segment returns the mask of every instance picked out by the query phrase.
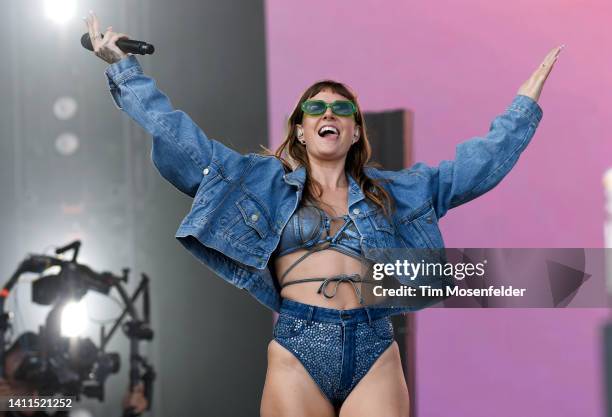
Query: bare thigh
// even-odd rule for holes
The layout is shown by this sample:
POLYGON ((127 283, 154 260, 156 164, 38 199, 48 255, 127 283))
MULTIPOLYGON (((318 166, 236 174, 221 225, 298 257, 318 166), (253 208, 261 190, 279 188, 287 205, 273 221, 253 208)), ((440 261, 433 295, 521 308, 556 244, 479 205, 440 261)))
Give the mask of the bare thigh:
POLYGON ((394 341, 389 348, 379 357, 365 376, 359 382, 344 402, 340 411, 340 417, 369 417, 374 416, 397 417, 408 417, 410 405, 408 391, 402 368, 398 344, 394 341))
POLYGON ((333 406, 320 390, 299 360, 289 351, 273 340, 268 346, 268 365, 260 409, 261 417, 336 417, 333 406))

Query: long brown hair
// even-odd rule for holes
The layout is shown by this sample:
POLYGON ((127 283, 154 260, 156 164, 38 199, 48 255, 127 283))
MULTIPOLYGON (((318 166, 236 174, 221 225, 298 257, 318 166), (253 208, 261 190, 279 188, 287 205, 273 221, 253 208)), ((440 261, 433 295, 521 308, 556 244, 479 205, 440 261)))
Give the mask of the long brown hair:
POLYGON ((355 94, 344 84, 331 80, 322 80, 314 84, 305 90, 292 112, 288 120, 287 134, 284 140, 273 154, 281 160, 286 169, 291 170, 300 165, 304 166, 306 170, 306 185, 303 196, 304 199, 324 204, 320 199, 322 192, 322 185, 312 178, 310 166, 306 148, 297 141, 296 134, 296 125, 302 124, 304 114, 301 108, 302 103, 322 91, 327 89, 350 100, 356 105, 357 111, 354 116, 356 124, 361 130, 360 138, 349 150, 345 163, 345 170, 349 172, 359 185, 365 196, 382 209, 385 215, 389 216, 394 207, 392 199, 384 188, 377 181, 366 176, 363 168, 368 165, 375 165, 370 162, 371 154, 371 148, 368 138, 364 119, 355 94))

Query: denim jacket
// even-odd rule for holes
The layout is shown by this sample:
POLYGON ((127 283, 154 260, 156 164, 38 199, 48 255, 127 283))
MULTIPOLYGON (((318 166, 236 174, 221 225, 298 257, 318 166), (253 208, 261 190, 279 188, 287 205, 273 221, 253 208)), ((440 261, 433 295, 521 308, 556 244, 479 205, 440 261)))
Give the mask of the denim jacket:
MULTIPOLYGON (((154 80, 144 74, 135 57, 130 56, 107 67, 106 73, 112 97, 117 105, 153 136, 152 160, 162 176, 180 190, 193 198, 192 208, 178 228, 176 238, 195 256, 223 279, 237 287, 246 290, 265 306, 278 312, 280 304, 279 288, 272 269, 271 256, 279 243, 281 232, 300 202, 306 178, 303 166, 287 173, 278 158, 251 153, 241 154, 206 136, 187 114, 173 108, 168 98, 157 88, 154 80)), ((518 95, 504 113, 494 119, 486 136, 473 138, 456 146, 456 158, 433 167, 420 163, 399 171, 389 171, 368 167, 364 173, 374 179, 379 179, 394 200, 396 208, 389 219, 366 197, 354 179, 348 174, 349 187, 348 200, 349 215, 361 234, 361 246, 364 254, 375 253, 377 248, 443 248, 444 244, 437 222, 450 209, 478 197, 498 184, 514 165, 534 134, 542 115, 542 110, 533 99, 518 95)), ((411 310, 405 306, 393 310, 398 313, 411 310)), ((369 260, 377 262, 375 254, 369 260)))

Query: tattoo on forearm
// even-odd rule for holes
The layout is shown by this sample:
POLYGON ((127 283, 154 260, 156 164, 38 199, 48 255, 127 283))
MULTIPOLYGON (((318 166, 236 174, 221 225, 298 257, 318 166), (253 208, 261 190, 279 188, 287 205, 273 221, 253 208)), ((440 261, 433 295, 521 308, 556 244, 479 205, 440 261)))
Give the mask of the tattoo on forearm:
POLYGON ((99 57, 105 61, 110 64, 114 63, 122 59, 122 56, 118 53, 117 52, 107 48, 102 48, 95 54, 99 57))

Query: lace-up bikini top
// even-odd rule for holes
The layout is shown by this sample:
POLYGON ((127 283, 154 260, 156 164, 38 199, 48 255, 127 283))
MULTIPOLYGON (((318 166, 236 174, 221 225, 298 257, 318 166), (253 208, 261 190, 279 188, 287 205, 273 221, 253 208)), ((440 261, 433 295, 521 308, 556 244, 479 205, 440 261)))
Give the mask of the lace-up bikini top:
POLYGON ((335 296, 338 287, 341 282, 350 282, 353 286, 361 304, 363 302, 360 291, 356 283, 369 283, 369 281, 363 280, 359 274, 345 274, 324 278, 306 278, 283 283, 284 278, 292 269, 309 256, 315 252, 327 249, 338 251, 361 261, 363 258, 360 244, 361 236, 352 219, 347 215, 331 217, 322 209, 313 205, 303 205, 296 210, 283 230, 277 251, 276 256, 282 256, 296 251, 300 249, 307 249, 306 253, 299 258, 285 271, 279 279, 282 288, 289 285, 317 281, 323 281, 318 291, 328 298, 335 296), (335 233, 331 234, 331 221, 342 218, 344 222, 335 233), (332 282, 337 282, 331 294, 327 292, 327 286, 332 282))
POLYGON ((300 249, 309 249, 324 245, 323 249, 332 249, 361 260, 360 234, 351 218, 347 215, 332 217, 318 207, 311 205, 303 205, 296 210, 283 230, 279 244, 277 256, 282 256, 300 249), (332 236, 330 232, 332 221, 337 219, 343 219, 344 223, 332 236))

